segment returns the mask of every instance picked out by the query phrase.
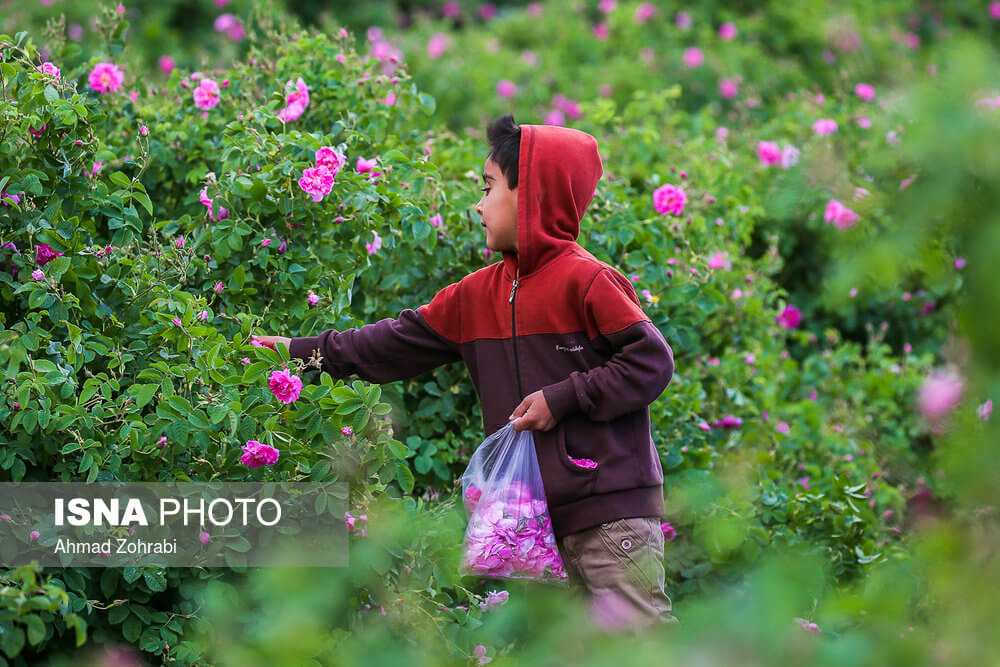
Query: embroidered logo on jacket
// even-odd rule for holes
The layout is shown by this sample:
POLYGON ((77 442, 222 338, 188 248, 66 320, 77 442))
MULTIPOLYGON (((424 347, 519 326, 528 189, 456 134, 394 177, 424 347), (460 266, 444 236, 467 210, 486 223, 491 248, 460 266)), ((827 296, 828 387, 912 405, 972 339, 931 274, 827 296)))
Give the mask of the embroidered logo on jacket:
POLYGON ((578 352, 584 349, 582 345, 576 345, 572 347, 568 347, 557 344, 556 343, 555 348, 557 351, 572 352, 578 352))

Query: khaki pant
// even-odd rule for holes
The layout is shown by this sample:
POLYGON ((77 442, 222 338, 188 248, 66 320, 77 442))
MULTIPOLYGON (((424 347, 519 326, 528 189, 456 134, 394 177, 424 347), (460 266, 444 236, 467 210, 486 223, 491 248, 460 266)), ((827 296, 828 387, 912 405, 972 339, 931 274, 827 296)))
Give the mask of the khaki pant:
POLYGON ((589 602, 593 623, 611 631, 623 630, 635 632, 657 624, 670 624, 679 622, 672 614, 672 603, 664 589, 665 574, 663 564, 664 538, 658 517, 637 517, 611 521, 562 538, 556 542, 572 589, 589 602))

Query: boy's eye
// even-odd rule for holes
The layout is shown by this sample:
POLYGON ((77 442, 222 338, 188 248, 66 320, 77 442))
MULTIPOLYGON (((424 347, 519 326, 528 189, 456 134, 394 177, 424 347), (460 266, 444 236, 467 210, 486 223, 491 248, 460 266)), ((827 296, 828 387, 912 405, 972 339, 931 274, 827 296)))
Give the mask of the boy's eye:
POLYGON ((489 188, 487 187, 485 187, 481 189, 481 191, 487 193, 489 192, 489 188))

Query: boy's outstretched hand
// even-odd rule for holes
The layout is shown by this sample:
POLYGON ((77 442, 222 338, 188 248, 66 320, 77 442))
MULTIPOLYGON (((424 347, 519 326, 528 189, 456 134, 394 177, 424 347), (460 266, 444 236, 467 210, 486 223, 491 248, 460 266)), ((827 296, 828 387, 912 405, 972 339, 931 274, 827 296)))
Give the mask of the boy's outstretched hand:
POLYGON ((538 390, 524 398, 510 416, 511 420, 517 419, 514 425, 516 431, 531 430, 547 431, 554 427, 557 423, 550 410, 542 390, 538 390))
POLYGON ((275 349, 275 344, 280 341, 289 347, 291 339, 287 337, 277 336, 260 336, 252 335, 250 339, 272 349, 275 349))

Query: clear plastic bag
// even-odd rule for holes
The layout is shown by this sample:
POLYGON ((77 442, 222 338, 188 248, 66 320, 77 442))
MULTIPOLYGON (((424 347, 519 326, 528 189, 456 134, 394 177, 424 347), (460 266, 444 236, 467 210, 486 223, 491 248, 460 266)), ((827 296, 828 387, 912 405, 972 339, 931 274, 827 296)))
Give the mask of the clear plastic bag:
POLYGON ((508 579, 526 579, 551 583, 568 583, 567 577, 552 528, 531 430, 517 431, 511 422, 483 441, 473 454, 462 478, 464 504, 469 516, 460 571, 464 575, 508 579))

